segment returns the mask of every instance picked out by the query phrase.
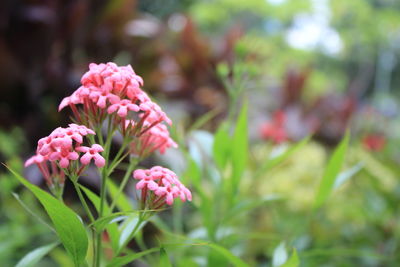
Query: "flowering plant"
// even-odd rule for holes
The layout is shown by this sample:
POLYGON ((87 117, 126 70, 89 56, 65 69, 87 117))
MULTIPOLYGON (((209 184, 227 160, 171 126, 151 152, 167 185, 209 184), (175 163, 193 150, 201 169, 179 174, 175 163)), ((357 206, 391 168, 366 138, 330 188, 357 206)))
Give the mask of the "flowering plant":
POLYGON ((162 110, 141 88, 143 81, 129 65, 120 67, 113 63, 106 64, 90 64, 88 72, 84 74, 81 80, 82 85, 70 96, 64 98, 59 106, 59 110, 69 107, 73 113, 73 122, 66 128, 58 127, 50 135, 39 140, 35 155, 26 161, 25 167, 36 164, 55 198, 18 176, 21 182, 33 192, 47 211, 64 246, 77 266, 81 266, 86 261, 91 266, 99 266, 108 261, 110 266, 114 266, 130 250, 126 247, 151 216, 165 207, 172 205, 176 197, 184 201, 192 199, 191 193, 179 180, 175 173, 165 168, 157 166, 147 170, 135 168, 139 162, 157 150, 162 154, 169 148, 178 146, 170 136, 167 126, 173 123, 162 110), (91 245, 93 249, 91 253, 92 257, 87 256, 89 244, 85 228, 74 212, 63 204, 63 191, 66 178, 72 182, 89 220, 88 228, 92 233, 91 245), (128 181, 132 176, 137 181, 136 188, 140 193, 136 210, 122 210, 117 204, 128 181), (91 162, 98 168, 101 180, 100 195, 95 194, 79 182, 79 177, 84 174, 91 162), (110 222, 121 213, 115 212, 117 208, 136 220, 135 226, 127 229, 121 224, 110 222), (128 166, 118 189, 110 180, 116 169, 121 169, 120 165, 127 160, 128 166), (115 153, 113 138, 116 134, 122 136, 122 142, 115 153), (104 256, 104 249, 108 239, 110 240, 111 252, 104 256), (91 201, 96 210, 95 214, 86 199, 91 201), (114 185, 113 190, 107 191, 108 185, 114 185))

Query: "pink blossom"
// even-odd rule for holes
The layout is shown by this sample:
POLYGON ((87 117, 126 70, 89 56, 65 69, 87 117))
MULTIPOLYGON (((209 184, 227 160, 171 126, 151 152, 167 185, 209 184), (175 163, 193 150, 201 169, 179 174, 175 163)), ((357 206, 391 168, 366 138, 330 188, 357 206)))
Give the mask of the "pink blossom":
POLYGON ((66 168, 69 166, 69 162, 75 160, 77 160, 79 157, 78 153, 74 151, 72 151, 68 149, 63 149, 60 151, 56 151, 51 153, 49 157, 50 160, 53 161, 59 161, 59 163, 61 168, 66 168))
POLYGON ((81 146, 76 148, 76 152, 77 151, 85 153, 81 158, 80 160, 82 164, 87 165, 89 164, 92 159, 94 159, 96 167, 103 167, 105 164, 105 159, 98 153, 104 151, 103 147, 97 144, 93 144, 91 147, 81 146))
MULTIPOLYGON (((137 154, 141 156, 146 156, 151 153, 158 150, 161 154, 165 153, 166 149, 171 148, 177 148, 178 146, 170 136, 167 126, 163 124, 157 124, 146 131, 140 136, 138 142, 132 144, 131 149, 132 149, 132 153, 137 154)), ((145 129, 150 126, 144 126, 145 129)), ((146 122, 145 125, 149 125, 146 122)))
POLYGON ((153 199, 148 208, 152 209, 156 209, 160 208, 164 204, 172 205, 174 198, 178 197, 183 201, 189 200, 190 201, 192 200, 192 196, 190 192, 179 180, 176 174, 170 170, 159 166, 156 166, 152 168, 147 170, 139 169, 133 173, 133 177, 139 181, 136 186, 137 190, 142 190, 142 205, 146 205, 146 199, 153 199), (147 196, 148 192, 156 197, 147 196))
POLYGON ((104 166, 104 158, 97 152, 102 152, 103 148, 99 145, 95 144, 90 148, 81 146, 86 135, 95 133, 94 131, 82 125, 71 124, 66 128, 59 127, 52 131, 50 135, 39 140, 36 152, 37 153, 25 162, 26 167, 33 164, 37 165, 48 183, 51 184, 54 177, 59 177, 59 181, 64 181, 65 174, 63 169, 69 168, 69 172, 79 174, 83 169, 83 167, 77 169, 75 164, 71 167, 71 161, 77 161, 80 157, 78 152, 82 152, 86 153, 81 157, 81 163, 87 165, 93 157, 95 161, 95 164, 99 167, 104 166))
POLYGON ((110 114, 118 110, 117 114, 121 117, 126 117, 128 112, 128 111, 132 111, 136 112, 139 111, 139 107, 135 104, 134 104, 129 100, 125 99, 113 104, 108 108, 107 112, 110 114))
MULTIPOLYGON (((89 71, 84 74, 81 80, 82 86, 77 89, 72 95, 63 99, 58 109, 60 110, 67 106, 71 108, 77 121, 87 122, 83 118, 95 118, 105 110, 109 114, 116 112, 119 118, 112 118, 115 125, 125 125, 125 121, 129 111, 137 112, 136 118, 142 120, 137 125, 142 127, 144 120, 150 128, 164 121, 168 124, 173 123, 157 104, 151 101, 150 97, 140 88, 143 84, 143 79, 135 73, 131 66, 118 66, 114 63, 110 63, 104 64, 95 64, 93 63, 89 65, 89 71), (81 115, 76 105, 83 104, 82 112, 86 113, 81 115)), ((121 131, 123 135, 128 134, 122 126, 121 131)), ((101 116, 100 121, 106 118, 101 116)))
POLYGON ((31 157, 25 162, 24 166, 27 167, 33 164, 39 164, 45 161, 46 159, 46 158, 39 154, 40 155, 35 155, 31 157))

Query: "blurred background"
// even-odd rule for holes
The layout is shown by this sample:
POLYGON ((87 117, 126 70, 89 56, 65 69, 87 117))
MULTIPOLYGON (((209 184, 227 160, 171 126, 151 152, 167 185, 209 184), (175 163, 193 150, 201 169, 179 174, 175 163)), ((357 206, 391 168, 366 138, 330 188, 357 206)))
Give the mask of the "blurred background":
MULTIPOLYGON (((251 153, 256 160, 264 157, 266 151, 297 142, 310 135, 313 140, 304 148, 303 157, 294 157, 285 167, 269 175, 259 189, 265 192, 288 194, 291 199, 283 207, 277 206, 285 216, 304 216, 312 186, 321 175, 327 154, 342 138, 347 128, 351 130, 353 149, 349 153, 348 167, 359 166, 357 175, 338 197, 313 231, 296 230, 287 222, 275 227, 267 220, 259 229, 269 229, 286 236, 288 228, 296 232, 290 240, 299 249, 313 247, 324 248, 334 246, 340 248, 329 253, 312 251, 305 262, 317 266, 388 266, 396 262, 395 254, 398 250, 400 189, 398 181, 400 157, 399 87, 400 83, 400 1, 394 0, 167 0, 98 0, 41 1, 4 0, 0 4, 0 159, 23 172, 22 161, 34 153, 37 140, 59 126, 67 126, 70 111, 57 112, 59 102, 79 87, 82 74, 87 71, 89 63, 115 62, 119 65, 131 64, 137 74, 143 77, 145 90, 153 96, 170 116, 178 128, 188 129, 206 113, 210 118, 200 126, 202 131, 213 132, 232 112, 230 85, 240 83, 249 105, 249 134, 252 146, 251 153), (336 255, 346 255, 350 260, 337 259, 336 255), (385 263, 384 257, 393 261, 385 263)), ((22 211, 16 218, 13 210, 22 210, 9 193, 18 189, 17 183, 1 170, 0 185, 0 241, 0 258, 7 262, 14 262, 27 252, 44 230, 37 224, 28 234, 23 225, 32 219, 22 211), (19 237, 6 241, 11 232, 19 237)), ((261 248, 265 243, 254 242, 251 260, 258 263, 267 262, 276 242, 265 253, 261 248)), ((37 184, 41 183, 41 176, 33 171, 25 174, 37 184)))

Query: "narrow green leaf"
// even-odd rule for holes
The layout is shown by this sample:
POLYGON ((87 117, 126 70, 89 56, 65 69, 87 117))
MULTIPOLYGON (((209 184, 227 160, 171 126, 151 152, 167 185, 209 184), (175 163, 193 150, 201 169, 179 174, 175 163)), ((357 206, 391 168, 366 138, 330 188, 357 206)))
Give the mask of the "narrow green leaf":
POLYGON ((223 247, 216 244, 207 244, 207 246, 211 248, 223 256, 231 262, 234 266, 239 267, 248 267, 249 265, 247 264, 238 257, 232 254, 230 251, 223 247))
POLYGON ((172 267, 171 261, 170 260, 166 251, 163 247, 160 247, 160 261, 159 266, 162 267, 172 267))
POLYGON ((140 258, 148 254, 159 251, 159 248, 152 248, 138 253, 134 253, 126 255, 121 257, 117 257, 110 261, 107 265, 107 267, 117 267, 125 265, 134 261, 135 260, 140 258))
POLYGON ((55 233, 57 233, 56 232, 52 226, 51 226, 43 219, 37 214, 28 207, 20 198, 18 194, 14 193, 11 194, 14 196, 14 197, 20 204, 23 208, 40 222, 47 227, 52 231, 55 233))
POLYGON ((232 147, 232 155, 233 177, 233 188, 237 189, 246 166, 248 158, 248 130, 247 107, 247 102, 243 106, 238 118, 233 138, 233 142, 230 144, 232 147))
POLYGON ((274 167, 283 162, 291 156, 298 151, 308 143, 310 139, 310 137, 306 137, 298 143, 292 146, 283 152, 283 153, 276 156, 268 159, 265 164, 261 167, 262 171, 263 172, 264 172, 274 167))
POLYGON ((340 187, 343 184, 357 173, 363 168, 363 163, 358 163, 352 167, 340 173, 336 179, 334 185, 334 189, 336 189, 340 187))
POLYGON ((282 265, 279 267, 297 267, 301 264, 300 263, 297 253, 296 249, 294 249, 292 254, 290 258, 282 265))
MULTIPOLYGON (((116 202, 116 205, 120 211, 128 211, 132 210, 132 205, 129 200, 126 196, 125 194, 120 194, 116 202)), ((107 183, 108 191, 111 197, 111 198, 115 198, 119 190, 117 186, 110 180, 108 180, 107 183)))
POLYGON ((78 266, 84 261, 88 247, 88 240, 86 231, 81 221, 76 213, 68 207, 45 191, 34 185, 29 182, 17 173, 10 169, 9 169, 21 183, 29 189, 38 199, 45 209, 53 223, 54 227, 64 246, 67 251, 72 258, 75 265, 78 266))
POLYGON ((191 126, 188 131, 188 132, 196 130, 200 128, 205 124, 215 117, 215 116, 219 114, 221 112, 217 109, 214 109, 209 111, 196 120, 191 126))
POLYGON ((321 182, 317 193, 315 201, 314 208, 318 208, 324 203, 331 193, 333 189, 336 179, 342 167, 345 158, 345 154, 348 146, 349 140, 349 136, 348 131, 342 140, 333 153, 330 159, 326 168, 321 182))
POLYGON ((228 125, 224 122, 218 129, 216 133, 215 132, 213 147, 213 156, 216 164, 221 170, 224 169, 230 157, 230 151, 232 143, 232 141, 228 131, 228 125))
MULTIPOLYGON (((107 217, 96 220, 95 225, 94 226, 99 230, 103 229, 105 227, 110 238, 113 251, 116 251, 118 248, 118 241, 120 237, 119 234, 118 227, 116 223, 110 224, 108 224, 114 217, 111 215, 107 216, 107 217), (110 216, 112 217, 111 219, 107 220, 110 216)), ((89 189, 82 185, 78 185, 84 192, 94 206, 98 213, 100 209, 100 201, 101 203, 100 197, 93 192, 89 189)), ((110 211, 108 205, 106 204, 104 208, 105 212, 105 214, 109 214, 110 211)), ((109 185, 111 181, 108 181, 109 185)))
POLYGON ((56 242, 49 244, 35 249, 27 254, 17 263, 16 267, 31 267, 36 266, 37 263, 55 247, 59 244, 59 242, 56 242))

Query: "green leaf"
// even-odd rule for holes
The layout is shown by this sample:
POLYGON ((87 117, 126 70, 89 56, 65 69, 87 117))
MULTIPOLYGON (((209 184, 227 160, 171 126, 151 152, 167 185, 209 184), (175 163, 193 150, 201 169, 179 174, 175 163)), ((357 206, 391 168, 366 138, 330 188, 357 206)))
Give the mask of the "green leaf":
POLYGON ((230 150, 232 143, 232 141, 228 131, 228 125, 224 122, 218 129, 214 137, 213 150, 213 155, 216 165, 222 170, 224 169, 230 157, 230 150))
POLYGON ((110 261, 107 265, 107 267, 116 267, 125 265, 134 261, 135 260, 140 258, 148 254, 159 251, 159 248, 154 248, 150 249, 137 253, 128 254, 128 255, 120 257, 117 257, 110 261))
POLYGON ((187 132, 194 131, 200 128, 205 124, 215 117, 215 116, 219 114, 221 112, 217 109, 214 109, 209 111, 196 120, 191 126, 187 132))
POLYGON ((205 244, 223 256, 233 264, 234 266, 239 267, 248 267, 249 265, 247 264, 239 258, 231 253, 230 251, 223 247, 216 244, 205 244))
POLYGON ((28 207, 20 198, 18 194, 14 193, 11 194, 14 196, 14 197, 20 204, 24 209, 34 217, 41 223, 47 227, 52 231, 55 233, 57 233, 56 232, 53 227, 46 223, 44 219, 43 219, 37 214, 28 207))
POLYGON ((340 187, 343 184, 357 173, 362 169, 364 164, 363 163, 359 163, 348 169, 340 173, 336 179, 334 185, 334 189, 336 189, 340 187))
POLYGON ((27 254, 17 263, 16 267, 27 267, 36 266, 37 263, 55 247, 59 244, 59 242, 56 242, 49 244, 35 249, 27 254))
POLYGON ((348 146, 349 140, 349 134, 348 131, 342 140, 333 153, 332 157, 330 159, 326 168, 321 182, 317 193, 315 201, 314 208, 318 208, 324 203, 331 193, 334 187, 335 181, 342 167, 345 158, 345 154, 348 146))
POLYGON ((35 185, 32 184, 11 169, 9 169, 21 183, 29 189, 37 198, 44 207, 46 211, 53 223, 54 227, 66 250, 72 258, 75 265, 78 266, 84 261, 88 247, 88 240, 86 231, 81 221, 76 213, 60 201, 55 198, 35 185))
POLYGON ((146 223, 146 221, 140 221, 139 216, 139 214, 133 214, 127 218, 121 226, 120 229, 120 237, 118 243, 119 248, 117 249, 121 250, 127 243, 127 242, 131 240, 135 235, 146 223))
POLYGON ((232 154, 233 176, 233 181, 232 186, 236 191, 240 183, 240 179, 242 176, 244 171, 247 164, 248 156, 248 130, 247 107, 247 103, 245 103, 238 118, 233 138, 233 142, 230 144, 232 147, 232 154))
MULTIPOLYGON (((119 194, 119 196, 116 202, 116 205, 120 211, 128 211, 132 210, 132 205, 127 197, 123 194, 119 194)), ((115 198, 119 190, 118 186, 117 186, 110 180, 108 180, 107 183, 108 191, 111 196, 111 198, 115 198)))
POLYGON ((296 249, 294 249, 292 254, 290 258, 282 265, 279 266, 281 267, 298 267, 300 264, 296 249))
POLYGON ((274 157, 268 159, 268 161, 264 164, 262 168, 262 172, 264 172, 276 166, 281 163, 287 159, 303 147, 309 142, 310 138, 311 137, 307 137, 303 139, 303 140, 296 144, 292 146, 288 149, 286 150, 282 153, 274 157))
POLYGON ((162 267, 172 267, 172 265, 169 258, 167 253, 165 249, 162 247, 160 247, 160 261, 159 266, 162 267))
MULTIPOLYGON (((93 225, 99 230, 103 229, 105 227, 110 238, 113 251, 115 251, 118 249, 118 245, 119 235, 118 226, 116 223, 110 224, 108 224, 111 220, 115 218, 112 214, 97 220, 96 221, 93 225), (112 217, 110 220, 106 220, 111 216, 112 217)), ((100 201, 101 203, 100 197, 93 192, 89 189, 82 185, 78 185, 84 192, 94 206, 98 213, 100 209, 100 201)), ((105 209, 105 214, 109 214, 110 210, 107 204, 105 204, 104 211, 105 209)), ((108 181, 108 185, 110 182, 112 181, 108 181)))

